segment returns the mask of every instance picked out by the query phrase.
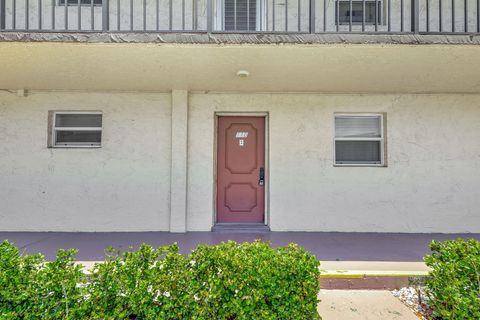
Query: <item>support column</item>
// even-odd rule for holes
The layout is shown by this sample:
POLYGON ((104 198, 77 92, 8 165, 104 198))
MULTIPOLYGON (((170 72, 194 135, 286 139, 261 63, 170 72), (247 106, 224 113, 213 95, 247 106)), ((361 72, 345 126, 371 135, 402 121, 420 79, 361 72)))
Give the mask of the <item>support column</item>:
POLYGON ((171 127, 172 127, 171 136, 171 186, 170 190, 171 194, 170 203, 170 232, 186 232, 187 178, 187 156, 188 112, 188 90, 172 90, 171 127))

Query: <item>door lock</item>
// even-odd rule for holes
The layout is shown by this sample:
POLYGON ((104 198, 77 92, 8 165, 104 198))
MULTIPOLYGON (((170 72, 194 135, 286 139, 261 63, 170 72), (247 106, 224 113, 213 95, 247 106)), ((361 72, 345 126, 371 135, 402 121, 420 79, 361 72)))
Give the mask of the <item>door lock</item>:
POLYGON ((264 185, 265 181, 265 171, 263 167, 261 167, 259 171, 259 185, 262 186, 264 185))

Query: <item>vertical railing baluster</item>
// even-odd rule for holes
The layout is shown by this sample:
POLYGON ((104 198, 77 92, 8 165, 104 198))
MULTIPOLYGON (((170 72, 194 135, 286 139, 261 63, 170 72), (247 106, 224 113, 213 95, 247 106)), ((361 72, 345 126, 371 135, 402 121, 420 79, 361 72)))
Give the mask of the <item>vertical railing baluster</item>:
POLYGON ((42 17, 43 13, 42 11, 43 5, 42 0, 38 0, 38 29, 41 30, 42 30, 42 17))
POLYGON ((480 33, 480 0, 477 0, 477 33, 480 33))
POLYGON ((143 0, 143 30, 146 31, 146 17, 147 13, 146 6, 146 0, 143 0))
MULTIPOLYGON (((265 0, 265 15, 266 19, 265 24, 265 29, 266 27, 265 31, 269 31, 269 0, 265 0)), ((222 16, 224 16, 223 14, 222 16)))
POLYGON ((388 12, 388 16, 387 17, 388 21, 387 25, 388 23, 388 32, 391 32, 391 0, 387 0, 388 2, 388 9, 387 7, 388 12))
POLYGON ((261 1, 259 5, 258 12, 259 10, 259 14, 258 29, 257 27, 257 23, 255 23, 255 31, 262 31, 263 19, 263 2, 261 1))
POLYGON ((30 6, 29 4, 29 0, 25 0, 25 30, 28 30, 29 28, 29 10, 30 12, 29 8, 30 6))
POLYGON ((426 0, 426 31, 429 32, 430 32, 430 0, 426 0))
POLYGON ((275 33, 276 27, 275 20, 276 2, 277 1, 273 0, 272 7, 272 28, 275 33))
POLYGON ((237 2, 238 1, 234 0, 234 29, 236 32, 237 28, 237 2))
POLYGON ((298 22, 297 20, 298 26, 297 28, 298 32, 301 32, 301 0, 296 1, 298 2, 297 5, 298 5, 297 10, 298 22))
MULTIPOLYGON (((78 29, 80 32, 81 28, 81 0, 77 0, 77 23, 78 29)), ((67 1, 69 0, 65 0, 67 1)))
POLYGON ((378 26, 379 22, 378 15, 379 17, 379 12, 378 8, 379 4, 378 0, 375 0, 375 26, 374 24, 375 28, 375 32, 378 32, 378 26))
POLYGON ((143 12, 142 11, 143 16, 143 20, 142 18, 143 26, 143 31, 147 31, 147 0, 143 0, 143 8, 142 6, 143 12))
POLYGON ((173 28, 173 5, 172 0, 169 0, 169 30, 171 31, 173 28))
POLYGON ((362 0, 362 32, 366 31, 365 30, 366 11, 366 1, 364 0, 362 0))
POLYGON ((130 0, 130 31, 133 31, 134 27, 134 15, 133 10, 134 12, 133 0, 130 0))
MULTIPOLYGON (((327 31, 327 0, 324 0, 323 1, 323 32, 325 32, 327 31)), ((315 26, 316 20, 315 15, 313 18, 311 15, 311 21, 309 22, 315 26)), ((315 0, 310 0, 311 6, 315 11, 315 0)), ((329 2, 331 0, 328 0, 329 2)), ((312 11, 312 8, 311 9, 312 11)))
POLYGON ((247 4, 247 31, 251 30, 250 29, 250 0, 246 0, 247 4))
POLYGON ((401 8, 399 9, 401 10, 400 13, 400 21, 401 27, 400 25, 401 32, 404 32, 404 0, 401 0, 400 5, 401 8))
POLYGON ((95 28, 95 19, 94 4, 94 0, 90 0, 90 10, 91 18, 90 16, 91 22, 91 30, 93 31, 95 28))
POLYGON ((159 0, 156 0, 156 16, 155 14, 156 18, 156 31, 159 31, 160 27, 160 23, 159 6, 159 0))
POLYGON ((117 31, 120 31, 121 29, 121 5, 120 0, 117 0, 117 9, 116 7, 117 11, 117 31))
POLYGON ((340 19, 340 15, 339 10, 340 12, 339 0, 335 0, 336 14, 336 29, 337 33, 339 31, 340 19))
POLYGON ((16 0, 11 0, 13 1, 12 8, 12 29, 15 30, 16 28, 16 0))
POLYGON ((5 30, 6 28, 6 9, 5 0, 0 0, 0 30, 5 30))
POLYGON ((110 16, 109 11, 109 4, 110 0, 103 0, 102 5, 102 28, 103 32, 106 32, 110 30, 110 24, 109 20, 110 16))
POLYGON ((419 0, 412 0, 412 24, 411 26, 412 32, 419 34, 419 21, 420 19, 419 0))
MULTIPOLYGON (((185 30, 185 0, 182 0, 182 30, 185 30)), ((157 4, 158 2, 158 0, 157 0, 157 4)))
MULTIPOLYGON (((207 32, 209 32, 209 33, 213 31, 213 0, 207 0, 207 32)), ((172 0, 170 0, 171 3, 172 0)))
POLYGON ((51 3, 51 20, 52 30, 55 30, 56 28, 56 13, 55 15, 56 0, 52 0, 51 3))
POLYGON ((117 9, 116 7, 117 11, 117 31, 120 31, 121 26, 120 25, 120 0, 117 0, 117 5, 116 3, 117 9))
POLYGON ((65 6, 64 13, 65 16, 64 17, 65 30, 68 30, 69 29, 68 24, 68 0, 65 0, 64 3, 65 6))
POLYGON ((452 24, 451 28, 452 30, 450 31, 455 32, 455 0, 451 0, 452 5, 451 3, 452 11, 451 13, 452 17, 451 15, 452 24))
POLYGON ((193 30, 197 30, 198 28, 197 9, 198 11, 197 6, 198 5, 197 0, 192 0, 193 2, 193 14, 192 16, 193 20, 193 24, 192 26, 193 30))
POLYGON ((353 4, 352 0, 349 0, 349 32, 352 32, 353 20, 353 13, 352 15, 353 8, 353 4))
POLYGON ((468 0, 464 0, 464 32, 468 33, 468 0))
POLYGON ((285 32, 288 32, 288 0, 285 0, 285 32))
POLYGON ((442 11, 443 11, 442 8, 442 0, 439 0, 439 32, 442 32, 443 30, 442 11))

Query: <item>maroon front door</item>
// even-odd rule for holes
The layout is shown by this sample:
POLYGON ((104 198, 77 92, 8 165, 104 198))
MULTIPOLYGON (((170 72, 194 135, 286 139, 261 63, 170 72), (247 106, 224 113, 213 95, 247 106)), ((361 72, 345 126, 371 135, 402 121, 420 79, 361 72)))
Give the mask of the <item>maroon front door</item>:
POLYGON ((222 223, 228 222, 257 223, 264 222, 265 167, 265 117, 248 117, 226 116, 218 118, 217 177, 217 222, 222 223))

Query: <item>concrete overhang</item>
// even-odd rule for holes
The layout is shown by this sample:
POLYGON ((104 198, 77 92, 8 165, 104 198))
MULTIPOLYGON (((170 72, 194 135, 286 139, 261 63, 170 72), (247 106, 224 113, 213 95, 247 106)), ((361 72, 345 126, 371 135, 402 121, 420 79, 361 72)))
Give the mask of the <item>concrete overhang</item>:
POLYGON ((196 91, 292 92, 385 93, 480 93, 480 45, 441 43, 424 44, 412 43, 262 43, 133 43, 75 42, 43 42, 1 41, 0 46, 0 89, 126 91, 168 91, 174 89, 185 89, 196 91), (238 70, 249 71, 249 77, 237 77, 238 70))

